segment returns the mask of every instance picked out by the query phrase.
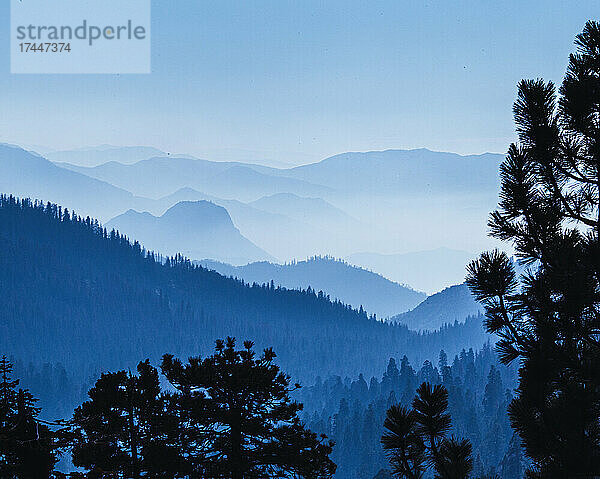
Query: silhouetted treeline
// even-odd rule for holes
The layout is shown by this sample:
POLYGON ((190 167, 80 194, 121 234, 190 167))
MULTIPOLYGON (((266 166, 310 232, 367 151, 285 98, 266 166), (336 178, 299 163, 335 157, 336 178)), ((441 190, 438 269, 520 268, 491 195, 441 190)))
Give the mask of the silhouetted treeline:
POLYGON ((500 169, 501 185, 498 208, 490 214, 488 225, 491 237, 507 243, 526 268, 518 273, 507 253, 497 250, 487 251, 469 265, 466 282, 477 299, 486 307, 486 330, 498 336, 497 349, 503 363, 519 362, 519 384, 509 408, 510 419, 533 463, 526 477, 541 479, 565 479, 600 476, 600 462, 600 244, 600 22, 589 20, 575 41, 576 51, 572 53, 562 85, 557 89, 553 82, 540 79, 520 80, 513 110, 518 142, 511 144, 500 169))
POLYGON ((489 344, 479 351, 463 350, 452 359, 442 350, 436 365, 427 360, 417 371, 405 356, 398 362, 392 358, 380 379, 373 377, 367 380, 363 374, 353 380, 336 376, 323 380, 319 377, 314 385, 300 390, 299 399, 305 406, 304 417, 309 428, 319 433, 327 434, 336 444, 331 457, 338 466, 336 477, 346 479, 372 479, 381 469, 389 469, 389 464, 380 442, 387 410, 393 405, 400 404, 410 406, 418 386, 424 382, 444 385, 449 394, 449 411, 452 421, 451 434, 469 440, 473 447, 474 477, 497 474, 503 479, 516 479, 522 477, 524 460, 521 451, 521 445, 510 426, 506 408, 512 397, 511 392, 517 381, 517 368, 501 365, 489 344))
POLYGON ((190 358, 185 362, 169 354, 163 356, 160 371, 169 388, 162 389, 158 370, 147 360, 139 362, 134 373, 125 370, 103 373, 88 392, 86 400, 68 417, 52 423, 41 420, 37 398, 14 377, 13 363, 4 356, 0 356, 0 478, 5 479, 36 479, 67 478, 108 479, 123 478, 200 479, 283 478, 330 479, 337 467, 330 459, 333 443, 307 429, 298 416, 303 407, 289 396, 300 387, 275 364, 276 355, 270 347, 259 354, 253 351, 253 341, 244 341, 242 347, 236 347, 236 339, 217 339, 212 356, 190 358), (60 458, 72 457, 72 464, 63 464, 54 469, 60 458), (74 466, 78 467, 80 472, 72 472, 74 466))
POLYGON ((231 335, 256 338, 257 347, 273 346, 280 354, 278 361, 296 379, 312 381, 316 375, 353 375, 357 371, 372 374, 384 367, 388 357, 405 354, 417 363, 435 356, 442 347, 453 354, 465 346, 482 344, 486 341, 480 318, 471 318, 465 323, 446 327, 434 334, 416 334, 403 326, 376 321, 364 311, 354 309, 313 290, 292 291, 270 285, 250 285, 195 266, 183 257, 161 258, 116 232, 104 229, 96 220, 81 217, 56 205, 0 195, 0 350, 25 363, 62 363, 80 384, 99 371, 133 366, 142 355, 156 361, 166 349, 184 357, 211 351, 213 338, 231 335))

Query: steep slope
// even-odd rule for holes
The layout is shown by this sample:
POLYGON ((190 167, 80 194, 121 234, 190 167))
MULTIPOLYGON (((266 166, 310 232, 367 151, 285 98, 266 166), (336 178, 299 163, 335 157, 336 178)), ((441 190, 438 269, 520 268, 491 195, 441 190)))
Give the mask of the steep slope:
POLYGON ((368 377, 383 369, 390 358, 406 355, 416 364, 436 357, 442 347, 451 356, 464 347, 479 347, 486 339, 480 324, 473 322, 432 334, 420 335, 403 326, 375 321, 339 302, 332 302, 311 292, 291 291, 279 288, 251 286, 192 265, 180 258, 159 262, 119 235, 108 233, 95 223, 65 216, 55 205, 45 208, 0 197, 0 351, 25 361, 61 363, 80 378, 87 378, 101 370, 132 367, 141 359, 148 358, 155 362, 165 351, 181 356, 210 354, 215 339, 229 335, 256 341, 257 349, 274 346, 280 365, 297 379, 309 381, 320 375, 355 375, 361 371, 368 377))
POLYGON ((191 201, 206 200, 223 207, 228 211, 235 225, 239 228, 243 235, 278 258, 286 259, 298 256, 309 256, 323 249, 327 249, 327 236, 325 232, 299 220, 294 220, 284 214, 268 212, 237 200, 229 200, 202 193, 190 188, 182 188, 174 193, 157 200, 151 200, 142 208, 155 214, 160 214, 173 205, 180 201, 191 201))
POLYGON ((376 314, 380 319, 412 309, 425 299, 425 294, 415 291, 410 288, 388 280, 380 275, 348 264, 342 261, 327 257, 316 257, 308 260, 282 265, 265 262, 254 263, 238 267, 216 262, 204 261, 199 262, 208 269, 212 269, 224 275, 238 278, 248 282, 261 284, 273 281, 275 285, 282 286, 291 289, 305 289, 309 287, 316 291, 322 291, 332 298, 337 299, 356 308, 363 307, 370 314, 376 314))
POLYGON ((355 237, 356 229, 360 227, 357 221, 323 200, 315 198, 303 198, 296 195, 283 193, 270 196, 249 204, 236 200, 229 200, 206 194, 186 187, 157 200, 147 200, 138 210, 148 211, 155 215, 160 215, 170 207, 180 201, 191 201, 206 200, 226 208, 235 224, 244 236, 282 260, 289 260, 299 257, 309 257, 327 251, 335 251, 336 245, 346 242, 355 237), (310 209, 316 205, 322 206, 320 210, 310 209), (289 202, 283 200, 291 197, 289 202), (281 199, 281 204, 277 203, 281 199))
POLYGON ((98 217, 103 220, 108 219, 132 206, 137 199, 129 192, 102 181, 97 180, 76 172, 61 168, 37 154, 27 151, 15 146, 0 144, 0 193, 19 195, 30 195, 45 201, 58 202, 63 206, 75 210, 79 213, 98 217))
POLYGON ((160 218, 146 212, 142 213, 130 210, 105 224, 108 229, 116 229, 139 241, 147 248, 168 255, 179 253, 194 259, 210 258, 237 264, 245 264, 251 261, 273 259, 270 255, 245 238, 234 225, 226 209, 207 201, 182 201, 171 207, 160 218))
POLYGON ((293 221, 288 217, 282 214, 271 213, 254 207, 249 204, 236 200, 229 200, 206 194, 190 188, 186 187, 178 190, 170 195, 154 200, 150 200, 144 205, 146 210, 151 212, 156 215, 162 214, 168 209, 178 203, 184 201, 208 201, 226 209, 230 215, 235 225, 239 226, 242 231, 246 234, 253 234, 259 231, 266 231, 270 235, 273 231, 277 231, 285 228, 292 227, 293 221))
POLYGON ((461 322, 465 321, 467 317, 477 315, 484 311, 480 304, 476 302, 465 284, 461 284, 447 288, 440 292, 428 297, 428 298, 412 310, 391 318, 390 321, 397 321, 408 326, 411 330, 432 331, 436 330, 447 324, 452 324, 456 321, 461 322))

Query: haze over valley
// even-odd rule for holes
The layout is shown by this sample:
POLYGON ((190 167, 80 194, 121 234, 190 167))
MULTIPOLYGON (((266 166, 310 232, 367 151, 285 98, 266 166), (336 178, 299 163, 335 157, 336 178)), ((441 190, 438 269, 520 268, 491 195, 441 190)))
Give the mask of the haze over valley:
POLYGON ((404 479, 542 479, 600 477, 600 254, 600 26, 597 0, 512 2, 219 1, 211 2, 15 0, 0 3, 3 69, 0 73, 0 382, 0 479, 404 479), (69 36, 70 43, 46 43, 56 36, 69 36))
POLYGON ((116 228, 144 245, 165 255, 179 252, 195 260, 213 260, 239 266, 256 261, 283 263, 324 255, 340 258, 399 283, 430 294, 462 281, 465 263, 478 251, 490 245, 484 224, 488 213, 494 206, 498 186, 497 169, 503 155, 492 154, 465 156, 426 150, 394 150, 340 154, 316 163, 284 169, 248 163, 205 160, 162 152, 152 147, 102 147, 50 152, 45 156, 13 146, 0 145, 0 191, 56 202, 79 213, 99 218, 109 228, 116 228), (211 214, 203 216, 210 208, 208 203, 219 207, 211 210, 221 212, 221 221, 211 214), (176 211, 185 209, 191 214, 174 215, 176 211))

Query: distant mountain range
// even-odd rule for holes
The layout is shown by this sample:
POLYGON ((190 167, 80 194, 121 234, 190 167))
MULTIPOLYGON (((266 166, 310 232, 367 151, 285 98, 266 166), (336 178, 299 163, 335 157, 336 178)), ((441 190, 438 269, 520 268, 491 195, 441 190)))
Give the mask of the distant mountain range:
MULTIPOLYGON (((200 186, 201 176, 209 176, 234 168, 251 169, 265 175, 292 178, 316 185, 324 185, 336 191, 367 191, 378 194, 430 194, 438 192, 465 191, 477 191, 495 189, 498 183, 498 167, 504 156, 490 152, 480 155, 462 155, 428 150, 424 148, 409 150, 392 150, 342 153, 317 162, 292 168, 274 168, 240 161, 209 161, 183 155, 170 154, 153 147, 100 145, 96 147, 81 148, 70 150, 47 152, 44 156, 51 161, 65 163, 66 168, 97 167, 110 162, 115 162, 127 165, 148 161, 133 168, 117 171, 113 168, 98 168, 85 174, 104 180, 140 195, 153 197, 162 196, 185 186, 206 190, 200 186), (133 188, 142 185, 129 183, 127 178, 132 170, 144 176, 149 168, 160 169, 164 174, 172 165, 183 171, 197 184, 182 183, 177 175, 171 174, 168 178, 168 191, 161 194, 145 189, 137 191, 133 188)), ((250 174, 245 170, 241 176, 250 174)))
MULTIPOLYGON (((142 212, 147 211, 158 217, 169 208, 182 201, 207 200, 224 207, 230 212, 235 224, 249 239, 267 250, 272 250, 275 257, 305 257, 323 250, 333 250, 333 243, 339 241, 339 235, 335 236, 322 225, 325 221, 319 211, 315 211, 313 216, 309 215, 311 205, 316 201, 329 212, 336 211, 334 207, 321 200, 289 194, 286 204, 297 218, 305 210, 307 223, 285 216, 283 207, 281 213, 271 213, 234 199, 229 200, 199 192, 188 186, 157 200, 134 195, 130 192, 101 180, 59 166, 38 155, 15 146, 0 145, 0 192, 58 202, 64 206, 81 214, 97 217, 105 222, 130 210, 142 212)), ((269 255, 251 255, 239 254, 234 251, 227 255, 222 254, 214 258, 223 260, 242 257, 249 261, 273 258, 269 255)), ((265 204, 272 202, 270 209, 276 210, 272 197, 265 200, 265 204)), ((228 171, 215 163, 215 171, 228 171)), ((328 227, 335 228, 335 223, 329 222, 328 227)), ((339 210, 339 218, 347 216, 339 210)), ((110 169, 114 163, 105 166, 110 169)))
MULTIPOLYGON (((385 368, 390 357, 408 356, 413 364, 436 359, 442 347, 451 357, 465 347, 479 347, 487 340, 479 322, 470 322, 425 335, 412 332, 405 326, 377 321, 344 304, 310 292, 293 291, 269 286, 251 286, 193 265, 182 258, 162 263, 122 237, 97 227, 95 222, 68 217, 55 204, 45 208, 0 197, 0 320, 0 352, 24 361, 63 363, 80 381, 107 370, 134 367, 137 361, 148 358, 155 363, 167 351, 181 357, 210 354, 216 339, 234 335, 239 341, 254 340, 258 349, 273 346, 280 366, 296 380, 311 381, 317 376, 365 374, 366 378, 385 368)), ((190 218, 187 209, 170 213, 190 218)), ((214 208, 215 222, 222 219, 222 212, 214 208)))
POLYGON ((403 254, 392 254, 388 255, 373 253, 360 253, 349 256, 345 259, 352 264, 375 271, 397 282, 404 282, 419 290, 425 291, 430 294, 440 291, 444 287, 463 282, 466 272, 465 268, 468 263, 475 256, 465 251, 453 250, 446 248, 439 248, 434 250, 415 252, 403 254))
POLYGON ((306 198, 290 193, 280 193, 263 197, 249 204, 254 207, 275 214, 285 215, 295 220, 310 224, 326 227, 343 223, 349 224, 358 222, 342 210, 334 206, 321 198, 306 198))
MULTIPOLYGON (((178 157, 157 157, 126 165, 112 162, 91 169, 66 164, 62 166, 107 182, 146 198, 164 198, 183 188, 190 188, 212 197, 243 202, 263 211, 280 214, 303 224, 292 228, 289 222, 266 233, 264 225, 253 224, 249 231, 237 221, 242 232, 262 247, 283 260, 322 254, 345 257, 361 251, 370 252, 393 251, 401 244, 404 250, 433 249, 441 247, 478 251, 488 244, 485 226, 488 214, 496 205, 499 182, 498 167, 504 156, 497 154, 463 156, 455 154, 418 149, 414 150, 392 150, 339 154, 316 163, 293 168, 281 169, 236 162, 220 162, 178 157), (330 207, 345 215, 334 214, 330 207), (303 198, 303 205, 298 204, 297 198, 303 198), (312 208, 307 199, 315 200, 312 208), (318 204, 319 199, 328 205, 318 204)), ((453 277, 443 282, 413 283, 417 289, 435 291, 458 281, 453 277)), ((410 278, 399 278, 395 275, 390 278, 400 282, 412 282, 410 278)), ((377 270, 389 277, 390 272, 377 270)), ((372 267, 368 262, 360 266, 372 267)))
POLYGON ((34 153, 12 145, 0 144, 0 192, 60 203, 62 206, 74 209, 81 214, 95 216, 103 219, 107 219, 133 206, 137 199, 130 192, 103 181, 92 178, 86 175, 59 167, 50 161, 34 153))
MULTIPOLYGON (((57 161, 71 159, 73 164, 53 162, 17 147, 2 145, 0 149, 0 191, 57 202, 70 209, 107 221, 130 210, 160 215, 179 202, 206 200, 227 209, 240 234, 260 248, 282 261, 324 255, 346 258, 350 263, 375 271, 396 282, 409 284, 416 289, 431 293, 462 281, 465 264, 471 255, 457 250, 479 251, 489 245, 484 222, 497 200, 497 167, 502 155, 463 156, 424 150, 395 150, 341 154, 310 165, 294 168, 280 169, 238 162, 219 162, 169 155, 152 148, 140 147, 101 147, 46 154, 57 161), (400 246, 405 251, 427 250, 427 254, 382 255, 378 252, 398 250, 400 246), (107 160, 111 161, 92 167, 78 166, 107 160), (155 153, 160 156, 135 161, 155 153), (443 245, 450 249, 435 250, 443 245)), ((228 258, 245 256, 232 251, 228 258)))
POLYGON ((425 299, 426 295, 403 285, 390 281, 378 274, 352 266, 340 260, 326 257, 316 257, 308 260, 282 265, 265 262, 259 262, 237 267, 215 261, 199 261, 200 264, 223 275, 245 280, 245 282, 262 284, 273 281, 276 286, 281 286, 291 289, 305 289, 310 287, 317 292, 322 291, 333 299, 337 299, 356 308, 362 307, 370 314, 374 313, 381 319, 412 309, 425 299))
POLYGON ((60 166, 112 184, 132 192, 137 195, 153 198, 162 197, 184 187, 190 187, 208 194, 228 199, 236 199, 247 202, 255 200, 263 196, 278 193, 293 193, 302 196, 323 196, 330 192, 330 188, 274 173, 276 169, 233 162, 213 162, 199 159, 175 157, 155 157, 129 165, 113 162, 94 167, 82 167, 62 162, 60 166))
POLYGON ((112 219, 105 225, 107 229, 115 229, 141 242, 147 248, 168 256, 180 253, 192 259, 214 259, 236 264, 243 264, 259 260, 274 260, 273 257, 244 237, 234 225, 226 209, 207 201, 182 201, 171 207, 159 218, 147 212, 141 213, 131 210, 112 219))
POLYGON ((184 187, 189 187, 230 199, 232 192, 239 200, 246 201, 252 196, 258 197, 279 193, 292 193, 302 196, 326 196, 365 193, 380 195, 415 195, 419 196, 443 194, 496 193, 499 184, 498 169, 504 155, 488 153, 480 155, 462 156, 454 153, 436 152, 425 149, 407 150, 393 150, 344 153, 327 158, 319 162, 292 168, 275 168, 241 162, 218 162, 176 155, 172 157, 159 151, 155 157, 147 158, 152 150, 139 147, 59 152, 47 154, 61 162, 61 166, 113 184, 141 196, 160 197, 184 187), (84 159, 91 154, 96 158, 124 158, 124 161, 114 160, 92 167, 80 166, 91 161, 84 159), (144 158, 136 163, 130 164, 133 158, 144 158), (65 162, 66 157, 76 161, 65 162), (239 197, 243 192, 247 198, 239 197))
POLYGON ((446 324, 453 325, 456 321, 460 323, 465 321, 468 316, 475 316, 483 312, 482 306, 476 302, 468 288, 465 284, 460 284, 444 289, 444 290, 429 297, 415 308, 409 311, 391 318, 390 321, 396 321, 407 326, 411 329, 421 331, 432 331, 437 330, 446 324))
POLYGON ((156 216, 160 215, 169 208, 180 201, 196 201, 205 200, 226 208, 234 223, 247 238, 279 258, 287 259, 296 257, 303 258, 312 256, 321 251, 335 250, 335 245, 344 241, 351 242, 360 226, 359 222, 338 208, 319 198, 306 198, 291 194, 285 193, 264 197, 252 203, 246 203, 236 200, 229 200, 206 194, 187 187, 156 200, 137 197, 134 210, 149 212, 156 216))
POLYGON ((51 161, 69 163, 79 166, 92 167, 111 162, 118 162, 124 164, 130 164, 153 157, 162 156, 166 156, 169 154, 153 147, 137 146, 122 147, 107 145, 102 145, 95 147, 82 148, 71 150, 45 152, 44 156, 51 161))
POLYGON ((338 191, 355 193, 362 192, 379 195, 425 195, 458 192, 495 192, 499 183, 498 170, 504 155, 490 153, 464 156, 452 153, 436 152, 425 149, 393 150, 344 153, 330 157, 316 163, 279 171, 280 175, 310 182, 317 182, 338 191))

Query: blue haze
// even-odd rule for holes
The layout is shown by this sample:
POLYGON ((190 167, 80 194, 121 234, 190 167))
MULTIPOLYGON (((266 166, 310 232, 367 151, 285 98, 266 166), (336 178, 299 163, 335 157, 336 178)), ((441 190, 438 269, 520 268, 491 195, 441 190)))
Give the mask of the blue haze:
POLYGON ((265 160, 299 164, 314 161, 342 151, 423 147, 461 153, 504 152, 513 135, 511 107, 518 79, 542 76, 557 81, 563 74, 575 34, 580 31, 586 19, 598 16, 597 2, 530 1, 526 2, 434 1, 303 1, 199 2, 182 0, 177 2, 152 2, 153 73, 149 75, 9 75, 8 1, 0 4, 0 46, 0 105, 0 141, 60 149, 102 144, 154 146, 166 151, 194 154, 216 159, 265 160))

